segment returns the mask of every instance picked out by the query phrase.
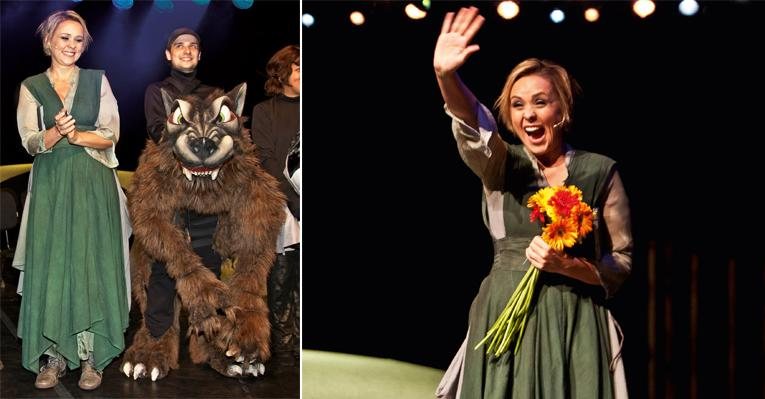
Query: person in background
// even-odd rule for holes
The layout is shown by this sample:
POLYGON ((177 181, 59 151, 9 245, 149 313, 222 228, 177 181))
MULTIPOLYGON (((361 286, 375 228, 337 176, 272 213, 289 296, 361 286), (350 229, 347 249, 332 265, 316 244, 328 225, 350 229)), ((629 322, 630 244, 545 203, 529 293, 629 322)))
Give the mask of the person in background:
POLYGON ((85 391, 100 387, 103 369, 125 349, 124 333, 128 325, 129 299, 130 289, 126 280, 127 240, 125 201, 114 170, 118 164, 114 148, 119 139, 120 125, 117 102, 103 70, 80 69, 76 63, 92 41, 84 19, 72 10, 52 13, 38 28, 45 54, 50 56, 50 67, 44 72, 25 79, 21 85, 17 113, 17 123, 23 146, 34 159, 30 180, 30 191, 23 218, 19 244, 14 265, 24 270, 19 286, 23 291, 18 333, 22 340, 22 367, 38 374, 34 385, 39 389, 53 388, 68 369, 82 368, 78 386, 85 391))
POLYGON ((270 98, 255 105, 252 113, 251 136, 264 169, 278 179, 282 191, 287 197, 286 220, 276 248, 277 258, 270 272, 268 282, 268 302, 272 327, 272 351, 276 359, 287 364, 298 364, 299 354, 299 315, 300 223, 300 198, 299 187, 289 175, 296 177, 295 154, 299 154, 300 126, 300 50, 298 46, 288 45, 275 53, 267 64, 266 71, 268 76, 265 86, 266 93, 270 98))
POLYGON ((564 133, 571 127, 573 100, 572 81, 564 68, 554 63, 533 58, 522 61, 509 74, 496 105, 501 120, 522 144, 509 144, 500 138, 494 116, 474 95, 456 72, 480 46, 470 43, 484 21, 475 7, 447 13, 435 48, 433 65, 447 114, 452 118, 452 129, 461 158, 483 183, 484 220, 494 242, 495 254, 493 267, 483 282, 470 310, 468 336, 436 392, 438 397, 483 398, 613 398, 626 394, 624 375, 620 367, 619 348, 613 344, 616 327, 604 301, 615 293, 630 273, 632 241, 628 200, 615 162, 604 156, 572 148, 564 140, 564 133), (542 237, 539 223, 530 221, 530 210, 526 206, 528 199, 541 188, 574 185, 583 191, 583 200, 596 211, 594 230, 584 242, 564 251, 554 251, 542 237), (517 355, 512 349, 495 358, 482 347, 475 348, 498 317, 530 265, 541 271, 531 309, 517 355))

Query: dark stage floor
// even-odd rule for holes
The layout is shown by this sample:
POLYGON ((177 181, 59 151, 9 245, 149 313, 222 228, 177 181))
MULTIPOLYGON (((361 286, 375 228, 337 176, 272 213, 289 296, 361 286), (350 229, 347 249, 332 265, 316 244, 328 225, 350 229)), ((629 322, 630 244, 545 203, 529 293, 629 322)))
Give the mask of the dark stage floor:
MULTIPOLYGON (((128 378, 118 370, 122 358, 115 359, 105 370, 102 385, 94 391, 88 392, 80 390, 77 385, 80 374, 79 370, 70 371, 61 380, 57 387, 40 391, 33 386, 36 375, 22 368, 20 364, 21 342, 15 336, 21 297, 15 293, 18 271, 10 267, 10 261, 3 256, 2 274, 5 285, 0 296, 0 306, 2 322, 0 340, 0 358, 4 367, 0 373, 0 398, 191 398, 300 398, 300 376, 299 361, 292 366, 274 359, 267 365, 265 376, 237 379, 227 378, 220 375, 208 366, 192 364, 188 355, 186 341, 182 339, 180 357, 180 369, 171 371, 166 378, 156 382, 144 379, 137 381, 128 378)), ((126 333, 127 343, 132 342, 132 335, 139 324, 140 316, 135 306, 131 312, 131 326, 126 333)))

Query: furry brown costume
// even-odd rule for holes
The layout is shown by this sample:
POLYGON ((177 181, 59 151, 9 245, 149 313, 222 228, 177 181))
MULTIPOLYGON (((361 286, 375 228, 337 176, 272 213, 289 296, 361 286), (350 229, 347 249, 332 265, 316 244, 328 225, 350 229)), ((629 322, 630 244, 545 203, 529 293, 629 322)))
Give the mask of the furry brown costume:
POLYGON ((240 116, 243 108, 246 85, 241 84, 227 94, 217 91, 205 100, 196 98, 172 99, 163 91, 163 98, 168 116, 167 127, 158 145, 149 140, 142 154, 129 191, 129 209, 133 220, 134 241, 131 251, 133 294, 143 314, 147 303, 146 289, 153 261, 165 263, 168 276, 176 280, 177 295, 173 325, 161 338, 152 337, 143 321, 123 359, 122 371, 135 379, 150 376, 154 380, 166 376, 170 369, 178 368, 180 304, 187 309, 189 316, 190 353, 193 363, 207 362, 217 371, 228 376, 263 373, 263 364, 270 356, 269 343, 270 329, 266 301, 266 281, 274 256, 275 243, 284 218, 284 200, 276 180, 262 169, 240 116), (202 214, 218 214, 218 224, 213 241, 215 250, 223 257, 237 259, 236 269, 228 285, 217 279, 191 247, 185 231, 174 222, 177 214, 186 208, 202 214))

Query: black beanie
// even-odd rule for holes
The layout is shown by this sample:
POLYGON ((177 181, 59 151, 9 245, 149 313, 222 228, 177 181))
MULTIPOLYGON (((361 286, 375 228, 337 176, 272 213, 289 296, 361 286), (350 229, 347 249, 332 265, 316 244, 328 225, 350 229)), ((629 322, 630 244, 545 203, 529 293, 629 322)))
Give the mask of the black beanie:
POLYGON ((175 29, 170 35, 167 42, 166 49, 169 50, 176 39, 180 36, 186 34, 194 36, 197 40, 197 41, 201 49, 201 41, 199 36, 196 32, 189 28, 185 27, 180 27, 182 28, 175 29))

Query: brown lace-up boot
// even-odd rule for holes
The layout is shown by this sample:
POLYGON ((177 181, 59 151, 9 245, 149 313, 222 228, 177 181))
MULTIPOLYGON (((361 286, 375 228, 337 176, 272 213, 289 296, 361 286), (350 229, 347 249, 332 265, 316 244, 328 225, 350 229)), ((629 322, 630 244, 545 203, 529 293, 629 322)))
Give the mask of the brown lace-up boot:
POLYGON ((35 387, 39 389, 46 389, 54 387, 58 384, 59 380, 66 372, 66 362, 54 356, 49 356, 45 364, 40 368, 40 372, 36 378, 35 383, 35 387))
POLYGON ((81 366, 82 370, 78 385, 81 389, 86 390, 93 390, 97 388, 101 385, 102 377, 102 371, 95 369, 93 362, 92 354, 87 361, 82 361, 81 366))

